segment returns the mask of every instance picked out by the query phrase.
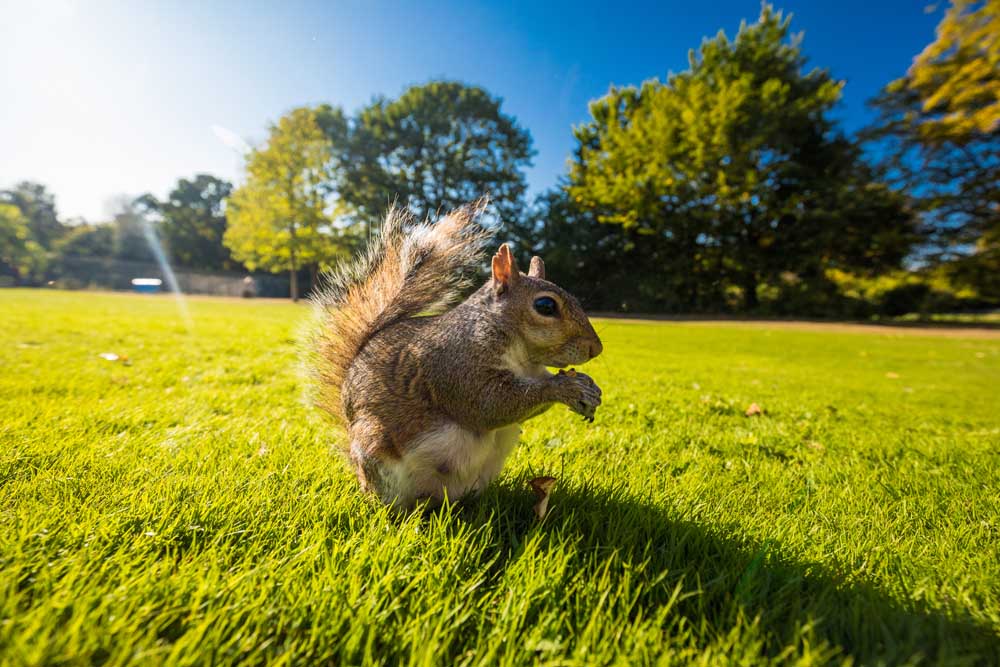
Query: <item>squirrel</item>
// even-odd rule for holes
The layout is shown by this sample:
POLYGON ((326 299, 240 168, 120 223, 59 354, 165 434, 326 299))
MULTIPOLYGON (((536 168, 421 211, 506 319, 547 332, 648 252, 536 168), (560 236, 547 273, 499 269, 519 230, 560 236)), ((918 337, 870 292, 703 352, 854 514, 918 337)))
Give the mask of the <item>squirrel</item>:
POLYGON ((436 223, 416 223, 408 213, 390 208, 381 229, 361 258, 329 276, 314 301, 319 318, 313 341, 319 405, 348 428, 348 454, 362 488, 393 508, 412 509, 419 501, 437 505, 480 492, 497 477, 518 440, 522 424, 560 402, 591 421, 601 401, 601 390, 589 376, 575 371, 552 373, 546 367, 562 368, 586 362, 602 353, 603 345, 576 298, 546 278, 543 260, 533 256, 527 275, 520 272, 508 244, 501 245, 491 261, 492 276, 465 300, 455 305, 470 282, 467 277, 483 266, 489 234, 477 220, 487 204, 483 200, 451 212, 436 223))

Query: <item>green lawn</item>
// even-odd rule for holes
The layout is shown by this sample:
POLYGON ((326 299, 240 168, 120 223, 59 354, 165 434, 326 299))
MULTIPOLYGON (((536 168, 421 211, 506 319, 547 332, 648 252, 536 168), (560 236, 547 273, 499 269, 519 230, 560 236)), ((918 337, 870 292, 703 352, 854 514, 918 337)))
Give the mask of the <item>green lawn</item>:
POLYGON ((759 325, 597 322, 606 352, 586 368, 604 389, 604 403, 592 426, 559 407, 530 424, 502 479, 477 501, 432 515, 393 518, 363 497, 333 448, 339 436, 307 402, 294 342, 307 308, 283 303, 194 299, 189 332, 170 298, 0 289, 0 660, 6 664, 575 664, 998 664, 1000 656, 1000 337, 926 337, 914 330, 856 332, 789 329, 759 325), (535 521, 526 480, 545 473, 560 478, 545 522, 535 521), (103 351, 128 356, 128 363, 104 361, 103 351), (765 410, 760 418, 743 415, 753 401, 765 410))

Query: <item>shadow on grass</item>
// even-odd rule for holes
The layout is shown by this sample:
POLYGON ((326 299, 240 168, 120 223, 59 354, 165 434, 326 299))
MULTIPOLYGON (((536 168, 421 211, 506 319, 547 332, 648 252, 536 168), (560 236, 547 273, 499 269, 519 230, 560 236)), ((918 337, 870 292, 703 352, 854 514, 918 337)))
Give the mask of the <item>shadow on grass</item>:
POLYGON ((690 628, 701 628, 707 636, 722 636, 741 618, 757 619, 764 636, 763 654, 773 657, 806 638, 815 645, 822 642, 856 664, 895 664, 927 661, 933 664, 1000 664, 1000 637, 995 628, 969 617, 898 601, 873 585, 816 564, 796 561, 783 554, 780 543, 754 544, 741 538, 716 533, 697 523, 670 519, 664 510, 616 490, 557 488, 552 498, 550 513, 541 524, 533 517, 531 492, 521 487, 494 485, 478 500, 462 509, 464 519, 474 525, 490 524, 500 541, 501 556, 496 565, 499 573, 519 557, 524 541, 538 531, 555 546, 570 540, 583 568, 597 568, 591 555, 616 553, 625 566, 619 575, 633 577, 637 571, 656 584, 647 587, 632 613, 651 619, 658 608, 668 603, 679 582, 688 595, 674 605, 673 613, 685 616, 690 628))

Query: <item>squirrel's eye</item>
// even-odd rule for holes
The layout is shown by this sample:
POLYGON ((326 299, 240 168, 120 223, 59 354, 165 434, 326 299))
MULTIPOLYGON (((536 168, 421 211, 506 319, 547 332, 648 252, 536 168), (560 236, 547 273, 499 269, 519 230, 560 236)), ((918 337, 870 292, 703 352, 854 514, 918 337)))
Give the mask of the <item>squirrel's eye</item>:
POLYGON ((556 302, 553 298, 544 296, 534 300, 534 308, 537 313, 543 316, 552 317, 557 316, 558 308, 556 302))

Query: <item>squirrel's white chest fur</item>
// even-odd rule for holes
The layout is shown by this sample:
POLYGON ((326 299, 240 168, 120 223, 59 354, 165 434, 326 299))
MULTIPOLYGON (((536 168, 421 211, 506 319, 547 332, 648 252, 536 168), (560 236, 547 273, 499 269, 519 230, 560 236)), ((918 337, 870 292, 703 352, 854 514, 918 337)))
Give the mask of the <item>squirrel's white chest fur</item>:
POLYGON ((418 436, 401 458, 387 465, 387 480, 391 488, 385 490, 396 499, 402 500, 430 498, 440 501, 446 496, 453 500, 482 490, 499 475, 506 459, 518 442, 521 430, 519 423, 482 434, 476 434, 456 424, 446 424, 418 436))
MULTIPOLYGON (((445 495, 454 500, 471 493, 479 492, 499 476, 505 462, 517 443, 521 432, 521 424, 514 424, 482 434, 473 432, 452 422, 437 427, 418 436, 400 459, 387 465, 390 494, 401 500, 418 499, 427 497, 442 501, 445 495)), ((501 357, 500 364, 520 377, 543 377, 551 374, 545 367, 529 362, 523 344, 515 343, 501 357)))

